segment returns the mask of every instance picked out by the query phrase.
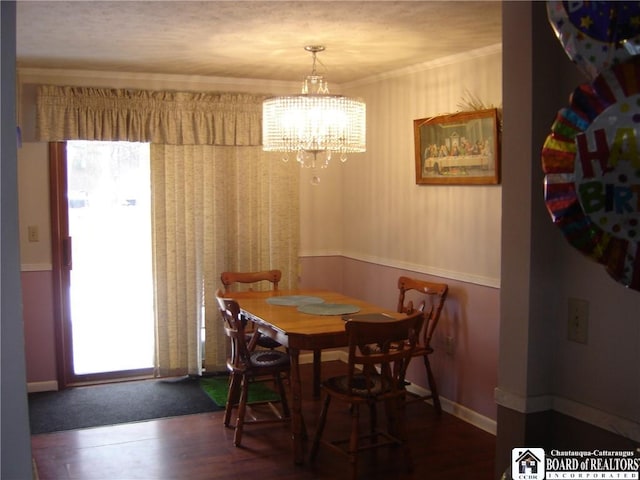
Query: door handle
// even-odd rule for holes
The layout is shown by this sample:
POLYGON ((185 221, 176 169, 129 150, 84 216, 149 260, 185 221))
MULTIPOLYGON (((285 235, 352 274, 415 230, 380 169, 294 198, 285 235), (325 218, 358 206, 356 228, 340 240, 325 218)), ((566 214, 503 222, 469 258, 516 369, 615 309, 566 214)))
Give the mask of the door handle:
POLYGON ((72 269, 72 237, 68 236, 63 239, 63 265, 70 270, 72 269))

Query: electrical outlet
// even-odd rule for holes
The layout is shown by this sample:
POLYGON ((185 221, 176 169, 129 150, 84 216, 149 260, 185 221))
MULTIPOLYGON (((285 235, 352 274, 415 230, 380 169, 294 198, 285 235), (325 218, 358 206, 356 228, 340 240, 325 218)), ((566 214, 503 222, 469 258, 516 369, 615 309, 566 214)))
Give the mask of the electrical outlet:
POLYGON ((451 355, 451 357, 454 353, 454 348, 455 346, 453 337, 449 336, 448 336, 446 337, 445 338, 445 351, 447 355, 451 355))
POLYGON ((39 233, 37 225, 31 225, 27 227, 28 233, 28 241, 31 242, 38 242, 39 240, 39 233))
POLYGON ((585 300, 573 298, 569 298, 568 303, 568 340, 583 344, 587 344, 588 336, 588 321, 589 305, 587 301, 585 300))

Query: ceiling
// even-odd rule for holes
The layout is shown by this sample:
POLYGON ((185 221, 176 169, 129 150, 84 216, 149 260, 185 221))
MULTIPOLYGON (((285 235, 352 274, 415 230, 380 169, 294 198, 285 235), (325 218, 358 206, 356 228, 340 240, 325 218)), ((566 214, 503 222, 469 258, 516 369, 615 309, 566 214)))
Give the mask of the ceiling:
POLYGON ((345 83, 490 45, 501 43, 501 2, 423 1, 388 2, 384 1, 131 1, 21 1, 17 3, 17 67, 119 71, 125 72, 215 76, 294 81, 301 80, 311 72, 312 56, 304 50, 304 45, 323 45, 327 49, 318 55, 318 71, 331 83, 345 83))

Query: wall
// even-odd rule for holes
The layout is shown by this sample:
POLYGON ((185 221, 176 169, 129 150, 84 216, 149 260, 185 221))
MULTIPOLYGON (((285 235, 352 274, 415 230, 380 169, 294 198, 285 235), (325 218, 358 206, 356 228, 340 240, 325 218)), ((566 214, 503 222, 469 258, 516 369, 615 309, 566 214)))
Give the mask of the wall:
POLYGON ((27 397, 24 346, 24 334, 19 273, 18 205, 16 133, 16 74, 15 70, 16 32, 16 2, 0 2, 0 61, 2 65, 0 85, 0 186, 1 200, 0 215, 1 298, 0 307, 0 350, 1 354, 0 369, 0 423, 1 427, 0 450, 0 477, 8 480, 33 478, 27 397))
POLYGON ((27 364, 27 377, 29 384, 29 392, 57 390, 55 352, 55 338, 51 265, 51 241, 49 213, 49 191, 48 148, 46 143, 24 142, 18 150, 18 180, 21 258, 21 281, 23 293, 25 339, 28 359, 27 364), (38 231, 38 241, 28 241, 28 226, 35 226, 38 231))
MULTIPOLYGON (((497 384, 497 350, 499 318, 501 186, 469 186, 415 185, 413 120, 458 111, 470 92, 488 105, 500 106, 502 102, 501 65, 501 46, 497 45, 343 86, 345 93, 363 98, 367 105, 367 153, 351 156, 345 164, 335 162, 325 171, 321 171, 322 182, 318 188, 302 181, 302 287, 335 288, 339 284, 346 293, 395 310, 397 302, 397 279, 402 274, 449 283, 451 290, 436 338, 433 362, 445 408, 490 431, 495 431, 496 411, 493 392, 497 384), (454 355, 445 354, 445 337, 454 338, 454 355)), ((423 367, 416 361, 409 372, 409 379, 422 387, 426 385, 423 367)))
POLYGON ((571 91, 586 80, 566 56, 548 23, 544 2, 505 2, 503 9, 503 34, 504 56, 504 105, 502 243, 502 270, 499 381, 496 397, 498 404, 498 444, 496 464, 503 470, 510 461, 511 448, 525 446, 610 448, 621 444, 620 439, 627 439, 626 448, 640 441, 640 365, 638 361, 640 333, 637 313, 640 308, 640 292, 629 290, 609 278, 602 267, 571 248, 551 221, 542 197, 543 176, 540 167, 540 150, 558 110, 567 105, 571 91), (589 301, 589 337, 586 346, 567 341, 567 303, 571 296, 589 301))
MULTIPOLYGON (((446 400, 450 410, 469 418, 483 428, 496 417, 493 389, 497 384, 497 347, 499 318, 501 185, 481 186, 415 185, 413 120, 464 110, 461 106, 470 93, 488 106, 502 106, 502 54, 500 44, 434 62, 362 82, 344 89, 365 98, 372 123, 369 130, 367 162, 372 168, 348 166, 344 171, 343 196, 349 200, 344 203, 344 252, 348 260, 344 278, 346 292, 375 301, 383 297, 379 289, 389 290, 393 297, 391 306, 395 307, 396 282, 399 275, 404 274, 449 283, 451 290, 435 340, 436 351, 433 360, 441 395, 446 400), (454 355, 447 355, 445 345, 445 337, 453 337, 454 355)), ((411 369, 409 378, 421 386, 425 385, 423 368, 416 362, 411 369)))
POLYGON ((488 105, 501 106, 501 63, 500 45, 455 57, 343 86, 345 93, 363 98, 367 104, 367 153, 354 155, 344 164, 335 162, 320 174, 324 178, 319 188, 302 181, 303 255, 333 254, 337 251, 346 256, 376 263, 415 268, 445 277, 496 287, 500 286, 500 216, 501 186, 419 186, 415 184, 413 120, 462 110, 459 105, 471 93, 488 105))
POLYGON ((420 66, 402 75, 393 75, 351 87, 348 91, 365 99, 371 124, 368 134, 368 155, 360 165, 350 164, 344 169, 343 194, 345 198, 344 251, 348 256, 378 263, 393 262, 441 276, 497 287, 500 283, 500 216, 501 186, 479 186, 415 185, 413 120, 463 110, 459 105, 469 91, 488 105, 500 106, 502 102, 501 65, 502 60, 500 45, 420 66))

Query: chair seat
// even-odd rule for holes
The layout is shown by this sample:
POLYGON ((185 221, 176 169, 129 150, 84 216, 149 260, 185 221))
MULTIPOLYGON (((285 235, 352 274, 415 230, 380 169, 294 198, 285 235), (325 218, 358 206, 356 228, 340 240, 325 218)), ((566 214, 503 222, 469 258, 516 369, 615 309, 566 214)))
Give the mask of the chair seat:
MULTIPOLYGON (((426 354, 430 354, 434 352, 434 349, 430 346, 426 346, 418 344, 415 348, 413 355, 414 357, 417 356, 421 356, 426 354)), ((400 348, 403 344, 398 344, 397 343, 396 348, 400 348)), ((409 344, 405 343, 405 347, 409 344)))
POLYGON ((426 354, 431 354, 435 351, 434 350, 431 346, 423 347, 425 346, 417 346, 414 353, 414 356, 422 356, 426 354))
POLYGON ((327 379, 323 384, 324 388, 331 390, 334 394, 349 395, 355 395, 363 398, 376 397, 389 390, 389 384, 380 375, 373 375, 367 378, 363 375, 355 375, 353 378, 353 388, 349 390, 348 376, 344 375, 327 379))
MULTIPOLYGON (((283 346, 279 342, 269 337, 264 335, 258 334, 259 336, 255 344, 263 348, 273 349, 283 346)), ((248 345, 251 341, 253 334, 247 334, 246 341, 248 345)))
POLYGON ((284 352, 276 350, 258 350, 250 353, 250 359, 252 366, 261 368, 265 367, 285 367, 289 365, 289 355, 284 352))

